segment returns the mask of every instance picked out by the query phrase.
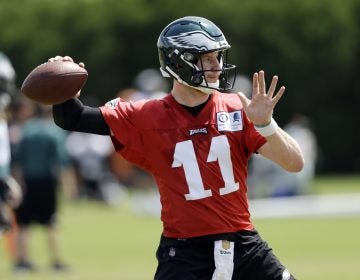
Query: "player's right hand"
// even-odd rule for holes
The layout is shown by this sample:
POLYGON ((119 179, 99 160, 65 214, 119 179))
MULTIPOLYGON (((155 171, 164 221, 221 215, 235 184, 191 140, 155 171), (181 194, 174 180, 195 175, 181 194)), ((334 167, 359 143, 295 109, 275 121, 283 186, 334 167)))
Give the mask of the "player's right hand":
MULTIPOLYGON (((69 56, 63 56, 65 57, 61 56, 58 55, 54 57, 48 59, 48 62, 53 62, 58 60, 74 62, 73 58, 69 56)), ((85 64, 82 62, 81 62, 77 64, 79 65, 79 66, 83 68, 85 68, 85 64)), ((81 90, 73 97, 77 98, 80 97, 81 91, 81 90)))

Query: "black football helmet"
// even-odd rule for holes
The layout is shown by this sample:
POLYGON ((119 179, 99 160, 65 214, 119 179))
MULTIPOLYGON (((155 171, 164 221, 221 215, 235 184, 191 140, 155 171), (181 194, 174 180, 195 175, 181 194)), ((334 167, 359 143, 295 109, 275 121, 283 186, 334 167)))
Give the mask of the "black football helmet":
POLYGON ((189 16, 175 20, 165 27, 161 33, 158 39, 157 45, 159 53, 160 67, 161 72, 164 77, 172 77, 181 83, 195 88, 209 94, 215 89, 224 92, 230 91, 234 85, 236 73, 236 66, 227 63, 227 51, 231 48, 221 30, 212 22, 202 17, 189 16), (201 55, 206 53, 219 51, 218 61, 222 69, 214 70, 204 70, 207 71, 222 71, 218 83, 208 83, 205 78, 204 71, 199 69, 196 65, 201 55))

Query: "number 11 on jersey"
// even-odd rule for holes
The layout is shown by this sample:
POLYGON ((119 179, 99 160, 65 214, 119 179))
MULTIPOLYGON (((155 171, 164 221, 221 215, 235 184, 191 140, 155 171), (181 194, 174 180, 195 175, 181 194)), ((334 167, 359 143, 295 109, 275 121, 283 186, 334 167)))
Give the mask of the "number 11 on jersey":
MULTIPOLYGON (((209 189, 205 189, 201 175, 193 143, 190 139, 176 144, 174 154, 174 160, 172 164, 173 168, 183 167, 187 184, 188 185, 189 193, 185 194, 186 200, 197 200, 212 196, 212 191, 209 189)), ((224 135, 213 137, 212 139, 208 156, 207 162, 211 162, 218 161, 222 177, 225 183, 225 186, 219 188, 220 195, 224 195, 239 190, 239 183, 235 182, 230 152, 230 146, 227 137, 224 135)))

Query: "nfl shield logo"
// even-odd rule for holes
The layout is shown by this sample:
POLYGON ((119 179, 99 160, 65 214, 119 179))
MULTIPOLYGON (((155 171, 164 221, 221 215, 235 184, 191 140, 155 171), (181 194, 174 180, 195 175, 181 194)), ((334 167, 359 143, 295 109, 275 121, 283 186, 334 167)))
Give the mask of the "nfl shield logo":
POLYGON ((169 255, 170 257, 174 257, 176 253, 175 248, 173 247, 171 247, 169 251, 169 255))

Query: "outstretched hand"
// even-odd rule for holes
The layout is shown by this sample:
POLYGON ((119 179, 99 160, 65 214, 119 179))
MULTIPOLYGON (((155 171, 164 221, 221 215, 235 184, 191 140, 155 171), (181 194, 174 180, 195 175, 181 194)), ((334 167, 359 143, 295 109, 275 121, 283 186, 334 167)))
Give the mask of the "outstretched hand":
POLYGON ((250 120, 257 126, 265 126, 269 124, 271 120, 274 108, 284 93, 286 87, 282 86, 274 96, 274 94, 278 80, 278 76, 273 76, 271 84, 268 91, 266 90, 265 75, 264 71, 261 70, 259 73, 254 73, 253 78, 253 91, 251 100, 246 97, 242 92, 238 92, 238 95, 242 102, 243 103, 245 112, 250 120))

